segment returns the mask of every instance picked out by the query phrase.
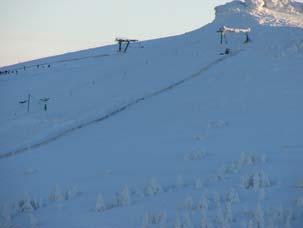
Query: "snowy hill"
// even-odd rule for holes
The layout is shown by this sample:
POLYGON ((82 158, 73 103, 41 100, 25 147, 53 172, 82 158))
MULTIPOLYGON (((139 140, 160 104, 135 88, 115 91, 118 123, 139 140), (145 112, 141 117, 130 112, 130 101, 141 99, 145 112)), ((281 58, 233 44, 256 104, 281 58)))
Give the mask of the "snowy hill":
POLYGON ((0 76, 1 105, 0 118, 0 227, 271 227, 303 227, 303 174, 301 166, 303 161, 303 108, 301 100, 303 96, 303 8, 301 3, 289 1, 251 1, 235 1, 216 8, 216 19, 210 24, 195 31, 178 36, 132 44, 127 53, 117 53, 117 46, 104 47, 57 56, 1 68, 1 72, 9 69, 15 73, 0 76), (226 33, 226 43, 221 44, 217 30, 223 26, 240 29, 250 28, 250 42, 244 43, 245 33, 226 33), (27 99, 30 93, 30 112, 27 112, 27 103, 18 103, 27 99), (44 103, 39 99, 50 98, 44 112, 44 103), (227 48, 231 50, 230 54, 220 56, 227 48))

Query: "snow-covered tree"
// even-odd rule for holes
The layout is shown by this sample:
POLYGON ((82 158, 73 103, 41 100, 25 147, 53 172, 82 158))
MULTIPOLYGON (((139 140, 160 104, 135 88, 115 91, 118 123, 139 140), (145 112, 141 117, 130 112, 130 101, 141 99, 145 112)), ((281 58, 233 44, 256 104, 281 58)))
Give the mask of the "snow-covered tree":
POLYGON ((29 223, 31 228, 37 228, 39 225, 38 219, 31 213, 29 213, 29 223))
POLYGON ((183 217, 183 221, 182 228, 194 228, 190 215, 187 213, 185 213, 183 217))
POLYGON ((13 227, 11 217, 11 208, 6 204, 4 204, 0 209, 0 225, 1 225, 5 228, 13 227))
POLYGON ((149 226, 149 217, 148 213, 146 213, 143 218, 143 222, 142 223, 141 228, 148 228, 149 226))
POLYGON ((187 196, 184 201, 183 206, 186 210, 193 210, 194 208, 194 204, 192 196, 187 196))
POLYGON ((149 182, 145 188, 145 191, 144 191, 146 195, 150 196, 155 195, 163 191, 162 190, 162 189, 160 185, 155 178, 151 178, 149 182))
POLYGON ((229 222, 230 224, 233 220, 233 217, 232 206, 230 202, 227 202, 225 208, 225 221, 229 222))
POLYGON ((97 212, 101 212, 106 210, 106 205, 104 201, 103 196, 100 194, 99 193, 96 200, 96 204, 95 208, 97 212))
POLYGON ((240 199, 238 194, 235 190, 234 188, 231 188, 227 194, 226 199, 228 202, 232 203, 236 203, 240 202, 240 199))
POLYGON ((203 182, 201 178, 196 178, 195 181, 195 188, 199 190, 201 190, 203 187, 203 182))
POLYGON ((174 223, 173 228, 182 228, 182 226, 181 222, 179 218, 176 218, 175 222, 174 223))
POLYGON ((259 202, 260 201, 264 200, 266 195, 265 190, 266 189, 262 188, 259 190, 258 197, 259 202))
POLYGON ((207 198, 206 194, 204 193, 201 197, 198 203, 198 207, 200 210, 200 211, 204 213, 208 210, 209 206, 209 200, 207 198))
POLYGON ((264 213, 262 208, 260 204, 258 204, 256 209, 255 212, 255 220, 258 228, 263 228, 264 226, 264 213))
POLYGON ((63 195, 60 189, 59 185, 56 185, 54 190, 50 193, 49 198, 50 201, 53 201, 64 200, 64 193, 63 195))
POLYGON ((120 193, 117 194, 117 199, 116 197, 117 205, 118 206, 126 206, 130 204, 130 194, 129 190, 127 186, 125 186, 120 193))

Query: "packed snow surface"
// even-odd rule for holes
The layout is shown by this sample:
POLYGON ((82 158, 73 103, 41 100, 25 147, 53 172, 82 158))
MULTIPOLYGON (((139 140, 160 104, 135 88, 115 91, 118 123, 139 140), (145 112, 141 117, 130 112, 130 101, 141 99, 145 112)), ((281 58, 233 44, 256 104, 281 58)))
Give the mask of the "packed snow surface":
POLYGON ((244 1, 234 1, 216 8, 216 19, 211 23, 195 31, 177 36, 131 44, 126 53, 118 53, 115 45, 51 57, 1 68, 0 71, 10 70, 10 74, 0 75, 0 227, 79 227, 130 228, 141 227, 303 227, 303 105, 303 8, 301 2, 248 0, 244 1), (218 29, 224 26, 232 31, 249 31, 250 42, 244 43, 246 34, 233 32, 226 34, 226 41, 221 44, 218 29), (30 94, 30 107, 27 113, 27 99, 30 94), (43 98, 49 98, 46 111, 43 98), (227 47, 231 50, 229 54, 223 55, 227 47))

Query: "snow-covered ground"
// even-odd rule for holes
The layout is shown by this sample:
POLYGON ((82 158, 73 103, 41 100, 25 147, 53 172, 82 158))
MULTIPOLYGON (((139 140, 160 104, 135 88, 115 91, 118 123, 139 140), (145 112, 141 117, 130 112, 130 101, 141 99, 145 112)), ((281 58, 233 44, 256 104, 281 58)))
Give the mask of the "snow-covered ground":
POLYGON ((0 69, 19 69, 17 73, 0 77, 0 227, 171 227, 303 227, 303 119, 303 67, 303 8, 301 3, 284 1, 265 1, 250 0, 245 2, 235 1, 216 8, 216 19, 210 24, 195 31, 178 36, 132 44, 127 53, 117 53, 117 46, 104 47, 37 60, 0 69), (227 43, 220 44, 220 37, 216 31, 223 26, 245 30, 250 27, 249 37, 251 42, 244 44, 245 34, 226 32, 227 43), (31 94, 30 113, 25 104, 18 104, 31 94), (50 97, 46 112, 40 98, 50 97), (226 48, 232 49, 230 55, 220 55, 226 48))

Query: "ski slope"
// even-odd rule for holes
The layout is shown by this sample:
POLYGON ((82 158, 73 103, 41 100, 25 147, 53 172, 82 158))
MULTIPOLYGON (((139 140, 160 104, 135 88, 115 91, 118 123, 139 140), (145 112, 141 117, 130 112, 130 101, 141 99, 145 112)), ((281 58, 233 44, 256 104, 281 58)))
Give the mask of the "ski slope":
POLYGON ((216 19, 211 23, 195 31, 178 36, 132 44, 127 53, 117 53, 117 46, 109 46, 66 54, 6 67, 1 69, 19 69, 18 73, 0 77, 1 105, 0 118, 0 227, 195 227, 303 227, 303 178, 301 165, 303 160, 303 108, 301 100, 303 96, 303 38, 301 4, 290 2, 284 5, 267 4, 266 9, 261 5, 262 1, 235 1, 216 8, 216 19), (223 25, 232 28, 251 28, 250 37, 252 42, 245 44, 243 34, 227 33, 226 37, 228 42, 221 45, 219 35, 215 32, 223 25), (32 97, 30 112, 26 113, 26 106, 17 103, 27 98, 30 93, 32 97), (39 98, 50 97, 46 113, 39 98), (232 50, 230 55, 218 55, 228 47, 232 50))

